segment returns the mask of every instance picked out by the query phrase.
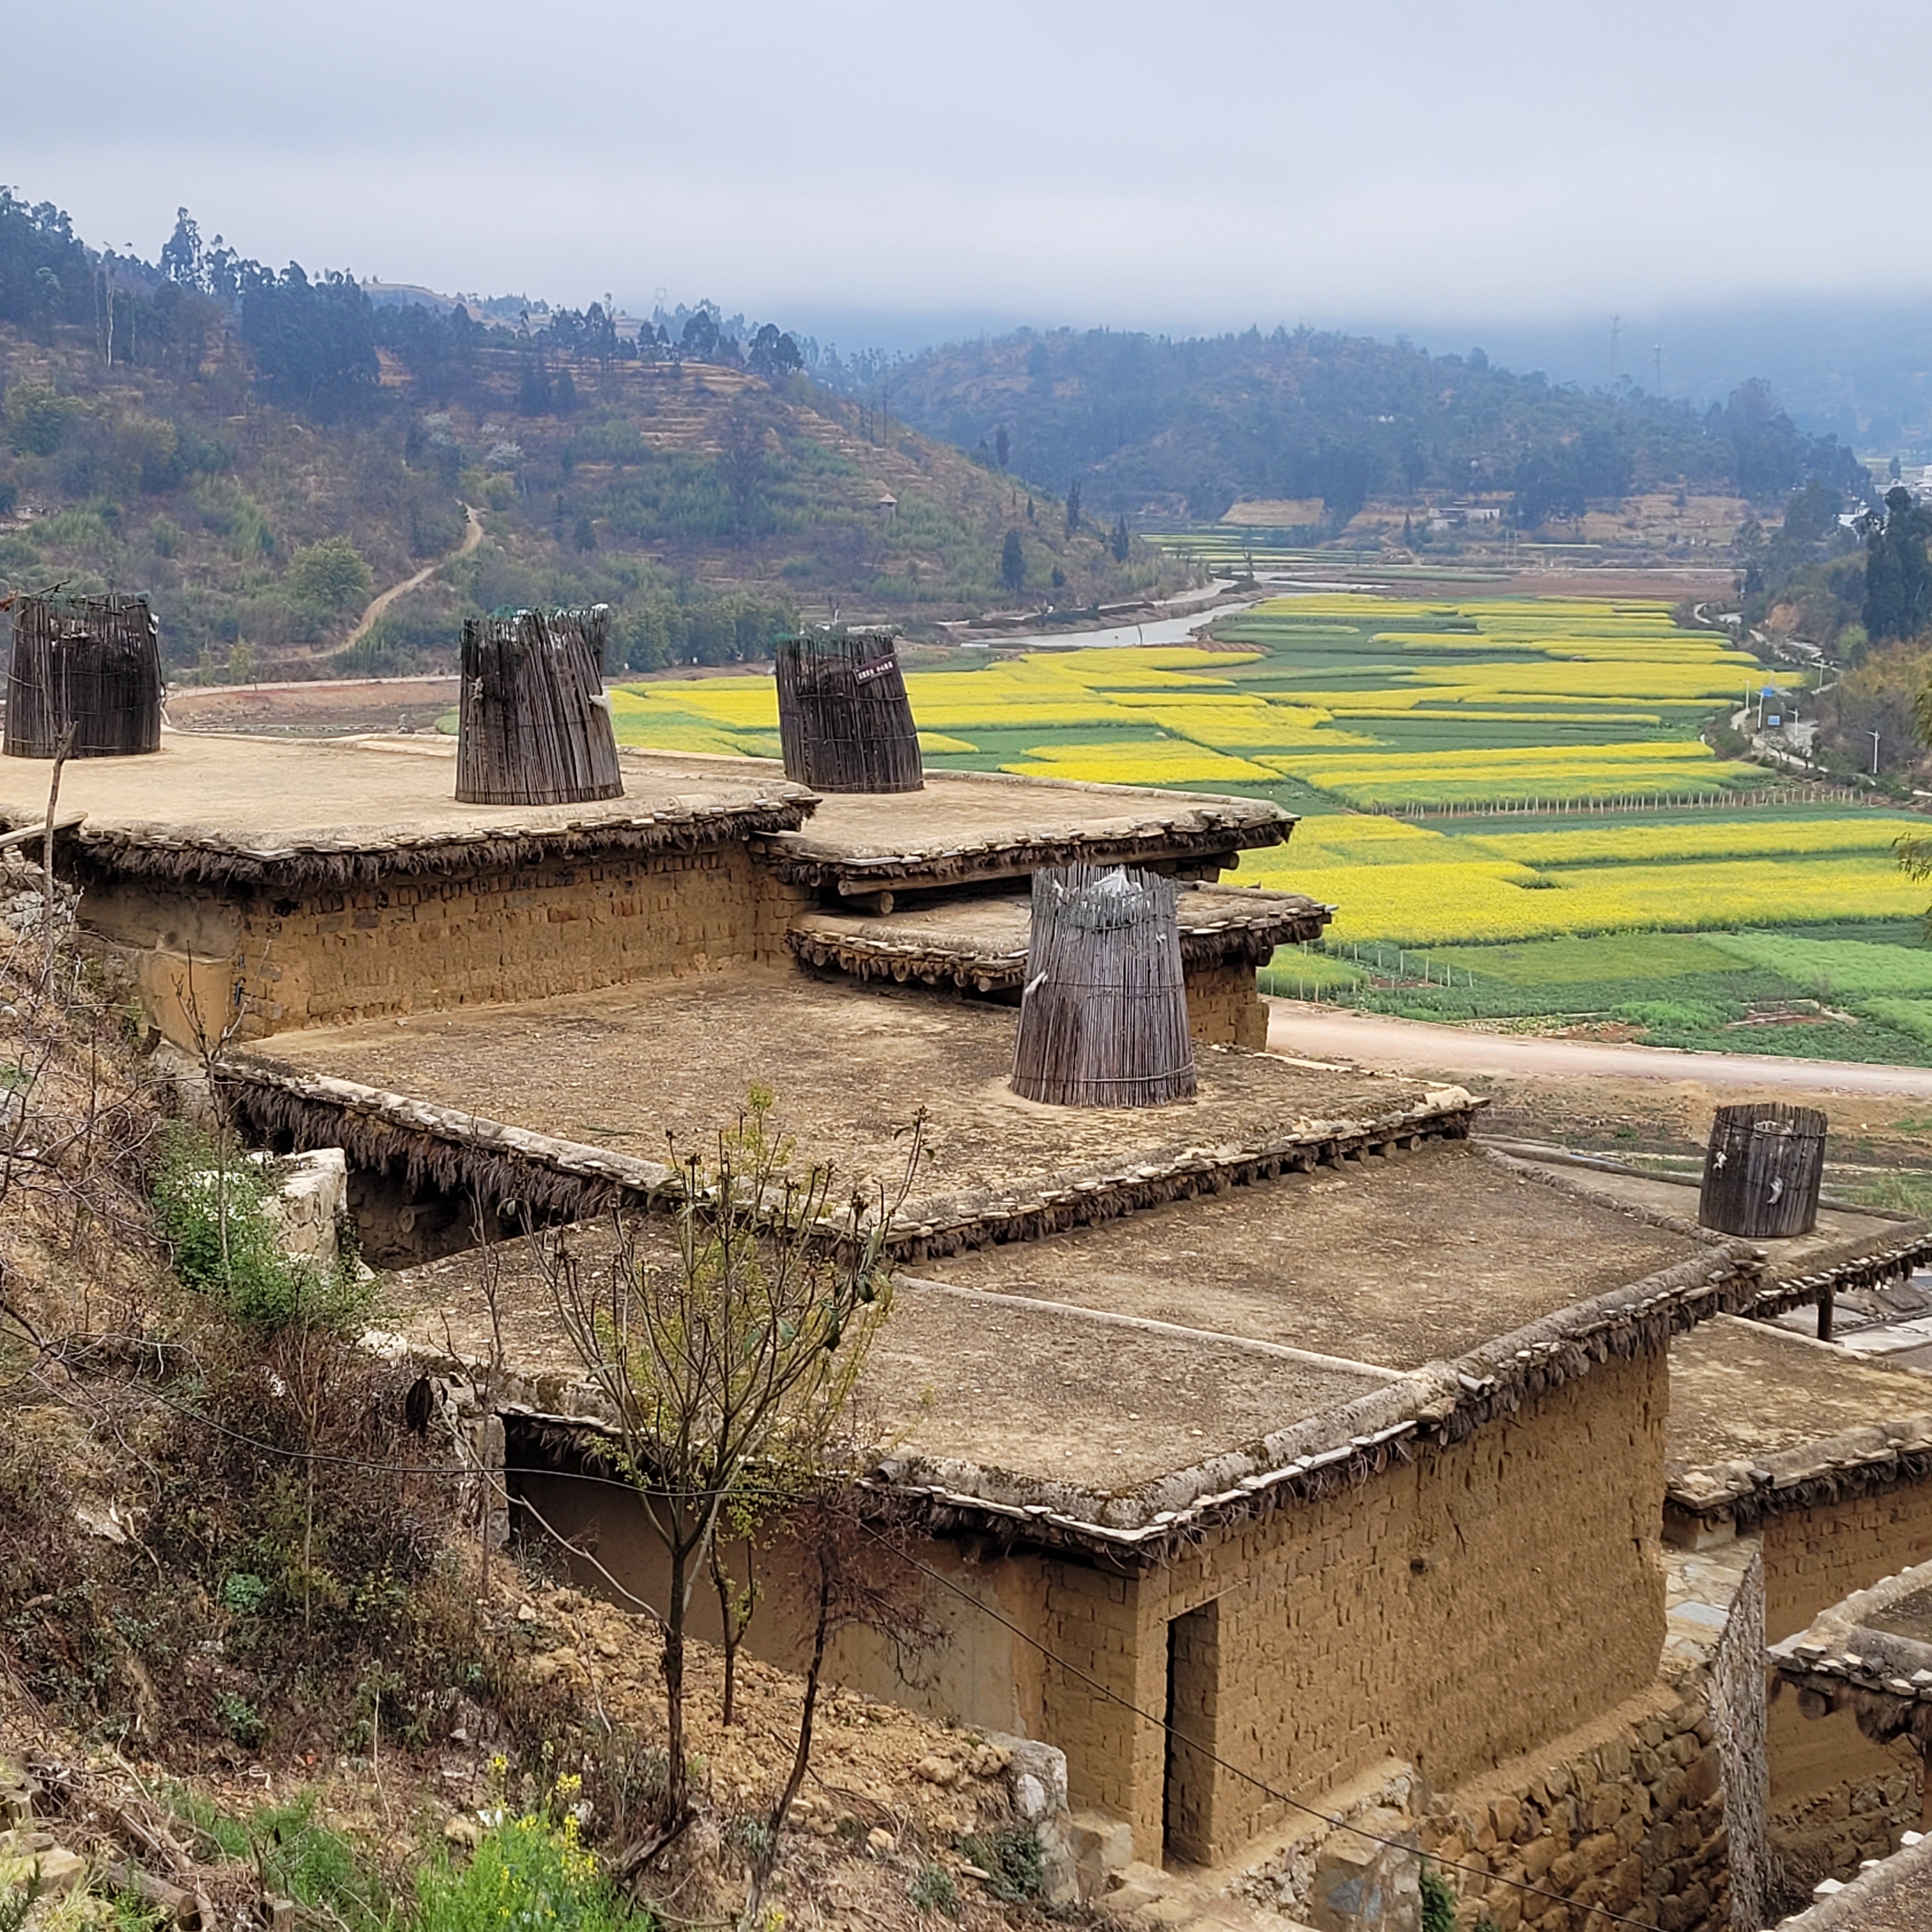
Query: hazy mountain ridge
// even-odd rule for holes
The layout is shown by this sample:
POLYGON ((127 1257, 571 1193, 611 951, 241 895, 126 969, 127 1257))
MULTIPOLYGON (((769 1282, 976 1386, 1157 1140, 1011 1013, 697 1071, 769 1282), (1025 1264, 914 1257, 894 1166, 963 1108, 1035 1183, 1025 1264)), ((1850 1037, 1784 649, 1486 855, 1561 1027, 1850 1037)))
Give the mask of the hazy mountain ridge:
POLYGON ((1303 330, 1177 340, 1108 332, 1029 332, 934 350, 898 364, 892 382, 897 405, 916 426, 996 458, 1003 430, 1012 468, 1046 488, 1081 481, 1089 504, 1106 512, 1216 517, 1238 498, 1321 498, 1338 522, 1370 496, 1510 493, 1526 525, 1644 488, 1729 487, 1769 502, 1816 474, 1846 488, 1862 487, 1862 473, 1848 450, 1796 429, 1762 385, 1744 384, 1723 408, 1703 414, 1634 393, 1589 392, 1495 367, 1481 352, 1432 356, 1404 343, 1303 330))

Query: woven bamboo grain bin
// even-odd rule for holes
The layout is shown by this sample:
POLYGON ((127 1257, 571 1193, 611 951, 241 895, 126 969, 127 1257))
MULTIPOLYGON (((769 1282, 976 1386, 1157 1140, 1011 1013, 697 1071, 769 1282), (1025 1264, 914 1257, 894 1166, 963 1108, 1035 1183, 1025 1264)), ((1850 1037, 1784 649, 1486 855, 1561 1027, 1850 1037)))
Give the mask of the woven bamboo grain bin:
POLYGON ((1034 875, 1028 980, 1022 995, 1011 1088, 1024 1098, 1066 1106, 1153 1107, 1192 1097, 1197 1090, 1172 879, 1143 872, 1076 864, 1042 870, 1034 875))
POLYGON ((1756 1239, 1785 1238, 1807 1234, 1816 1225, 1828 1119, 1821 1110, 1782 1104, 1724 1106, 1717 1110, 1706 1157, 1699 1210, 1700 1224, 1729 1234, 1756 1239))
POLYGON ((921 790, 924 782, 917 734, 891 630, 808 630, 780 640, 776 659, 782 752, 787 777, 824 793, 890 793, 921 790))
POLYGON ((463 802, 506 806, 577 803, 621 796, 624 788, 602 673, 608 617, 608 606, 499 612, 465 622, 462 640, 456 800, 463 802))
POLYGON ((76 758, 123 756, 158 752, 160 749, 163 680, 158 628, 146 598, 122 596, 95 596, 21 597, 13 613, 13 645, 7 690, 3 750, 9 756, 52 758, 70 730, 68 755, 76 758))

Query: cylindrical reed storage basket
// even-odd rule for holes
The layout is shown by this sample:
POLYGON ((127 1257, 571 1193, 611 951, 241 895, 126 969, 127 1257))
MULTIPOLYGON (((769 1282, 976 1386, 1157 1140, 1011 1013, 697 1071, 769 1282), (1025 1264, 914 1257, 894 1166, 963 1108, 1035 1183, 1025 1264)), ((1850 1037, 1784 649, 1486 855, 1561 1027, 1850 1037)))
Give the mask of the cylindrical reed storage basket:
POLYGON ((1807 1234, 1815 1227, 1821 1184, 1828 1117, 1820 1110, 1780 1103, 1721 1106, 1716 1112, 1703 1170, 1699 1214, 1700 1224, 1725 1233, 1756 1239, 1785 1238, 1807 1234))
POLYGON ((1154 1107, 1193 1096, 1197 1082, 1184 981, 1174 881, 1154 874, 1077 864, 1038 872, 1034 876, 1028 980, 1022 998, 1011 1088, 1022 1097, 1060 1106, 1154 1107))
POLYGON ((163 680, 158 628, 145 597, 20 597, 13 613, 13 646, 7 689, 3 749, 7 755, 42 758, 56 757, 64 735, 71 732, 66 754, 77 758, 155 753, 160 749, 163 680))
POLYGON ((888 630, 806 631, 779 641, 776 662, 781 741, 786 776, 825 793, 892 793, 922 790, 923 778, 917 733, 896 652, 895 634, 888 630))
POLYGON ((482 805, 524 806, 584 802, 621 796, 624 789, 602 671, 608 616, 608 606, 500 612, 465 622, 462 639, 457 801, 482 805))

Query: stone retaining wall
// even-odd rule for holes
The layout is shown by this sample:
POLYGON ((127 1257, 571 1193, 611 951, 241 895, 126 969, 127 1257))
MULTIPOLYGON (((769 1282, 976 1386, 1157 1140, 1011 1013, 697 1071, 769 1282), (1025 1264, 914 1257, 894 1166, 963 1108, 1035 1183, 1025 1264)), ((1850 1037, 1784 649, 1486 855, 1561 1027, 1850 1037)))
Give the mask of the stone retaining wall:
POLYGON ((1459 1925, 1492 1920, 1498 1932, 1599 1932, 1604 1908, 1673 1932, 1728 1932, 1762 1924, 1764 1867, 1762 1756, 1762 1570, 1754 1548, 1736 1545, 1728 1556, 1688 1570, 1679 1557, 1671 1559, 1670 1629, 1658 1678, 1648 1690, 1544 1752, 1522 1757, 1448 1795, 1421 1821, 1420 1844, 1462 1897, 1459 1925), (1526 1893, 1510 1880, 1539 1888, 1526 1893))

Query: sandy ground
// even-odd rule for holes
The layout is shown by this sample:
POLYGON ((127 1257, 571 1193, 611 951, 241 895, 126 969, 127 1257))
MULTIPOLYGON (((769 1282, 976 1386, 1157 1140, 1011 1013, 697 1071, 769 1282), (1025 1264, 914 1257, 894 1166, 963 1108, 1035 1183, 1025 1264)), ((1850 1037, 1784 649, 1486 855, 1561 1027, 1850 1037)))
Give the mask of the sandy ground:
POLYGON ((170 726, 182 732, 236 733, 280 736, 322 736, 400 730, 431 733, 436 718, 457 705, 460 683, 454 675, 345 680, 332 680, 170 688, 166 698, 166 718, 170 726))

